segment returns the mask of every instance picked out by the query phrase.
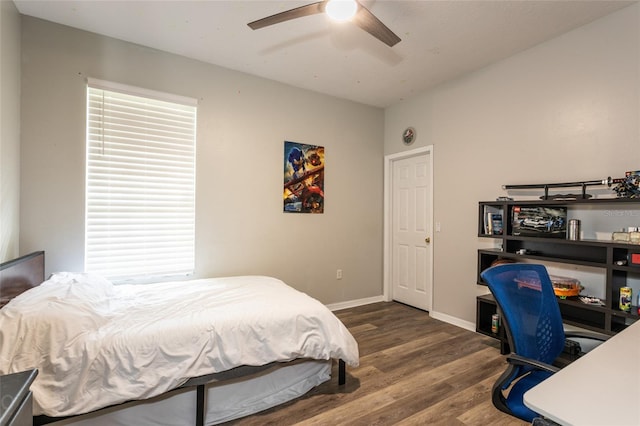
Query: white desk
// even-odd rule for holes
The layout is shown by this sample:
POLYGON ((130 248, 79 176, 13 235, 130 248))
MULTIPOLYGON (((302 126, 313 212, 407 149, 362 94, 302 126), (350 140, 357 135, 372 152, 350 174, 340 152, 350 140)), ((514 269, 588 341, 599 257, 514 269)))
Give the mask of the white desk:
POLYGON ((563 425, 588 426, 595 425, 618 426, 640 426, 640 320, 626 329, 524 394, 524 404, 544 416, 563 425))

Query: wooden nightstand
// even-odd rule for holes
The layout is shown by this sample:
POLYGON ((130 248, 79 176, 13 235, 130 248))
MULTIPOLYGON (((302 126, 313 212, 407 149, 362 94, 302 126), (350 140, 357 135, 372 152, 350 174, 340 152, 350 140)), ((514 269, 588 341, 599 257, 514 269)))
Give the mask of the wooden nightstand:
POLYGON ((32 394, 29 389, 36 377, 38 373, 37 369, 0 376, 0 426, 33 426, 32 403, 32 394))

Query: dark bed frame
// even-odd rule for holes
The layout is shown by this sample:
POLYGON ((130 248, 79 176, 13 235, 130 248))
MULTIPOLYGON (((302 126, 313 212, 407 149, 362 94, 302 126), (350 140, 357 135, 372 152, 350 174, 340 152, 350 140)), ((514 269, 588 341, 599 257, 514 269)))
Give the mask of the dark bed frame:
POLYGON ((44 251, 39 251, 0 264, 0 308, 9 302, 9 301, 25 291, 41 284, 44 280, 44 251))
MULTIPOLYGON (((44 251, 38 251, 0 264, 0 309, 12 299, 28 290, 41 284, 45 279, 44 275, 45 255, 44 251)), ((261 366, 242 366, 226 371, 202 376, 189 379, 186 383, 174 390, 195 386, 197 402, 196 410, 196 426, 204 426, 205 414, 205 386, 210 383, 223 381, 256 374, 266 370, 279 363, 272 363, 261 366)), ((52 417, 41 415, 33 418, 33 425, 44 425, 70 417, 52 417)), ((338 359, 338 384, 342 387, 346 382, 346 365, 343 359, 338 359)))

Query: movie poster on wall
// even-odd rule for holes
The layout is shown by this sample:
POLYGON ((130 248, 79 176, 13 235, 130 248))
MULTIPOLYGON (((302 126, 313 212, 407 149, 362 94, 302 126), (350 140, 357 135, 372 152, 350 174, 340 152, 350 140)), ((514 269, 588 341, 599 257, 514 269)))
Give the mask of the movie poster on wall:
POLYGON ((293 142, 284 141, 284 186, 283 190, 284 212, 305 213, 323 213, 324 209, 324 147, 293 142))

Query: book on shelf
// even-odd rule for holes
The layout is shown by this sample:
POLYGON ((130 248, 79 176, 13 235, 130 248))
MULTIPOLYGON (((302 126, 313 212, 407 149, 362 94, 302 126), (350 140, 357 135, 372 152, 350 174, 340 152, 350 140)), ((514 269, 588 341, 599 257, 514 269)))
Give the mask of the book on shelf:
POLYGON ((503 231, 503 224, 502 215, 499 213, 495 213, 493 214, 492 215, 492 234, 495 235, 501 235, 503 231))

